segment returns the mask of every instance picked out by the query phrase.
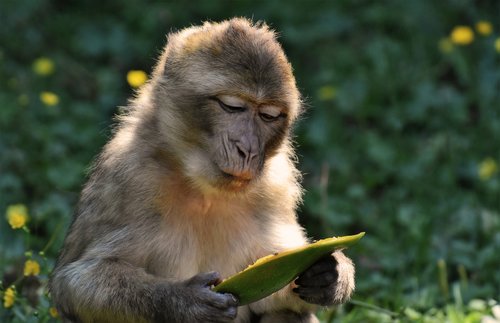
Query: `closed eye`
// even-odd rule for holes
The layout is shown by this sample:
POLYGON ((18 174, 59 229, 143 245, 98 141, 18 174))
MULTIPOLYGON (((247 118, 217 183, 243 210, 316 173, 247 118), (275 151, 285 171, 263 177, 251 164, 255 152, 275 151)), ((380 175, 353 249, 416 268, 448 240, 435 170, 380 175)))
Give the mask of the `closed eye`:
POLYGON ((243 106, 235 106, 229 105, 225 103, 216 97, 211 98, 216 101, 222 109, 229 113, 234 113, 243 112, 247 109, 243 106))
POLYGON ((266 122, 273 122, 281 118, 286 116, 282 109, 282 108, 279 107, 274 105, 264 105, 259 108, 259 115, 262 120, 266 122))
POLYGON ((261 112, 259 115, 263 121, 270 122, 275 121, 282 116, 284 115, 282 114, 281 114, 274 116, 266 113, 261 112))

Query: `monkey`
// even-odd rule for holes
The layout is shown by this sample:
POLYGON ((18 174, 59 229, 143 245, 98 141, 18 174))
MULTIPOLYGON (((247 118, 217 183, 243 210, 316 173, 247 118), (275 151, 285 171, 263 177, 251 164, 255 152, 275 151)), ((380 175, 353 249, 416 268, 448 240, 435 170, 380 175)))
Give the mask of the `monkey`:
POLYGON ((304 228, 298 223, 296 211, 303 194, 292 139, 292 128, 302 112, 303 106, 290 63, 277 39, 276 32, 263 22, 255 23, 245 18, 234 18, 220 22, 207 22, 171 33, 147 83, 141 87, 127 105, 127 110, 119 115, 115 131, 93 164, 83 188, 70 226, 49 282, 49 289, 53 302, 65 322, 318 322, 315 312, 319 307, 345 303, 354 291, 354 264, 340 250, 315 263, 284 288, 263 299, 245 306, 239 306, 237 296, 212 290, 222 279, 240 271, 260 257, 309 243, 304 228))

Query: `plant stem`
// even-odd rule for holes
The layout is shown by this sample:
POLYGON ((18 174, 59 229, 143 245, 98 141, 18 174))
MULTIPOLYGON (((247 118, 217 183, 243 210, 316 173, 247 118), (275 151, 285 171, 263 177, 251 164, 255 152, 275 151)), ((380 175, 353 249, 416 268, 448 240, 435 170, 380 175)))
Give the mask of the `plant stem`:
POLYGON ((52 235, 47 243, 44 247, 40 252, 41 254, 45 254, 50 247, 54 242, 57 236, 62 227, 63 223, 62 219, 58 224, 52 235))
POLYGON ((443 259, 439 259, 437 263, 438 271, 439 285, 442 293, 445 299, 449 299, 449 288, 447 274, 447 268, 446 263, 443 259))
POLYGON ((400 315, 399 313, 391 311, 381 307, 372 304, 357 300, 350 300, 350 303, 356 306, 364 307, 365 308, 379 312, 384 313, 391 316, 392 317, 396 317, 400 315))

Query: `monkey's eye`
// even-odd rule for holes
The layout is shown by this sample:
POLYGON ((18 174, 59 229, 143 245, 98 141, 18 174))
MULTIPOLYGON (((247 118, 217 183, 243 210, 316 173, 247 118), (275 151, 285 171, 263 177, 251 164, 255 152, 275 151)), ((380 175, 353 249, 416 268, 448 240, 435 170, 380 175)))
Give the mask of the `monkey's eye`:
POLYGON ((262 107, 258 115, 262 118, 261 119, 267 122, 270 122, 275 121, 279 118, 284 115, 279 107, 273 106, 266 106, 262 107))
POLYGON ((244 101, 236 97, 232 96, 223 95, 219 97, 213 97, 213 101, 214 99, 219 105, 222 109, 229 113, 233 113, 242 112, 246 110, 245 103, 244 101))
POLYGON ((261 118, 262 119, 267 122, 271 122, 277 120, 279 118, 279 114, 278 116, 272 116, 268 114, 264 113, 261 113, 259 114, 261 118))
POLYGON ((223 109, 227 112, 231 113, 242 112, 246 110, 245 107, 238 106, 234 106, 228 105, 223 102, 219 100, 217 100, 217 101, 222 109, 223 109))

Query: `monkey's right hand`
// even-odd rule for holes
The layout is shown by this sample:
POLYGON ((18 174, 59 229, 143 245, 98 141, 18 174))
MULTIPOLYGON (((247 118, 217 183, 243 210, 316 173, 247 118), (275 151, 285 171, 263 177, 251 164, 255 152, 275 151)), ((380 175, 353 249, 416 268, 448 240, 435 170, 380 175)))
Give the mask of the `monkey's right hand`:
POLYGON ((215 292, 211 290, 211 286, 221 282, 220 275, 216 272, 209 272, 196 275, 186 281, 170 284, 161 284, 156 287, 154 300, 156 309, 155 321, 160 322, 231 322, 237 317, 237 311, 238 301, 233 295, 228 293, 224 294, 215 292))

